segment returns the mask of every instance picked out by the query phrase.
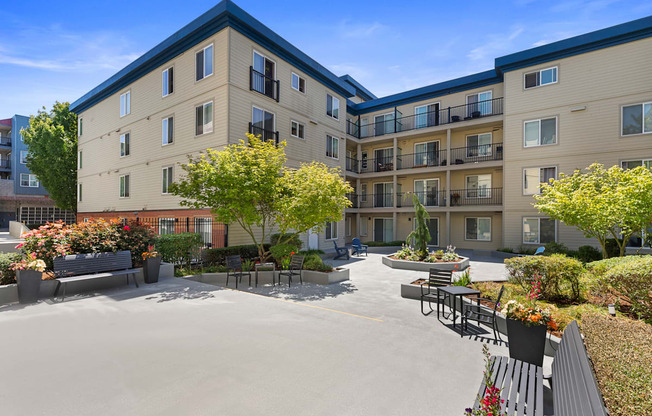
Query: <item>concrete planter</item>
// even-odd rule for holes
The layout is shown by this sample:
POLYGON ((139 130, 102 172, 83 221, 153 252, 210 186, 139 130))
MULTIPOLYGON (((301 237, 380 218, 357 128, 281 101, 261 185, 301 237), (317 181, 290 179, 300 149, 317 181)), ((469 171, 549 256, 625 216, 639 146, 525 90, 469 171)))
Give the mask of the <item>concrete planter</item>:
MULTIPOLYGON (((343 281, 349 280, 349 269, 338 269, 329 273, 306 270, 302 270, 302 280, 306 282, 322 285, 326 285, 343 281)), ((186 276, 184 278, 199 282, 224 286, 226 283, 226 273, 205 273, 200 275, 186 276)), ((279 281, 279 271, 258 271, 258 285, 272 284, 274 280, 277 282, 279 281)), ((248 277, 244 276, 242 282, 242 287, 248 287, 248 277)), ((255 273, 252 271, 252 286, 255 286, 255 273)), ((229 287, 235 288, 235 282, 229 281, 229 287)), ((293 277, 293 282, 295 285, 299 281, 298 277, 293 277)), ((284 281, 287 283, 287 277, 284 281)))
POLYGON ((432 263, 412 261, 393 259, 388 256, 382 256, 382 263, 385 265, 395 269, 401 269, 427 272, 432 268, 436 268, 441 270, 458 271, 462 271, 468 267, 469 267, 469 259, 465 257, 461 257, 459 261, 455 262, 444 262, 432 263))
POLYGON ((303 281, 322 285, 326 285, 340 282, 344 281, 349 280, 349 269, 342 268, 336 269, 331 272, 323 272, 308 270, 303 270, 302 275, 303 281))

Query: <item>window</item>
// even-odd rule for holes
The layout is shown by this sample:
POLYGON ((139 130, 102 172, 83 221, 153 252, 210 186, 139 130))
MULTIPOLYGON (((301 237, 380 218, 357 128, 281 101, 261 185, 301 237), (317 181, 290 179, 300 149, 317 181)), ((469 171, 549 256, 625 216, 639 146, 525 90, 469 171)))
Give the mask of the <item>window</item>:
POLYGON ((523 244, 544 244, 556 241, 556 228, 554 219, 533 217, 531 218, 523 218, 523 244))
POLYGON ((373 231, 374 236, 373 241, 380 241, 389 242, 394 240, 393 231, 393 219, 389 218, 374 218, 374 222, 373 231))
POLYGON ((196 130, 195 134, 200 135, 210 133, 213 131, 213 104, 214 103, 210 102, 196 107, 196 130))
POLYGON ((20 163, 22 164, 26 164, 27 162, 28 151, 20 151, 20 163))
POLYGON ((175 232, 175 226, 176 222, 175 218, 159 218, 159 235, 174 234, 175 232))
POLYGON ((524 146, 529 147, 556 144, 557 142, 557 117, 552 118, 526 121, 524 123, 524 146))
POLYGON ((127 115, 130 114, 130 91, 127 91, 120 96, 120 116, 122 117, 127 115))
POLYGON ((556 178, 556 167, 542 167, 540 168, 525 168, 523 178, 523 195, 531 195, 540 193, 541 184, 550 182, 548 180, 556 178))
POLYGON ((174 122, 173 117, 167 117, 162 120, 162 145, 172 144, 174 140, 174 122))
POLYGON ((169 186, 173 181, 173 167, 169 166, 171 167, 164 167, 162 170, 162 193, 164 194, 168 194, 169 192, 169 186))
MULTIPOLYGON (((425 221, 429 229, 430 239, 427 244, 433 246, 439 246, 439 220, 436 216, 435 218, 431 218, 425 221)), ((417 226, 417 219, 412 217, 413 230, 416 230, 417 226)), ((413 238, 411 242, 414 242, 413 238)))
POLYGON ((632 234, 627 243, 627 248, 650 248, 650 242, 652 241, 650 236, 652 236, 652 225, 648 225, 648 227, 639 232, 632 234))
POLYGON ((305 86, 305 79, 302 77, 292 72, 291 78, 291 82, 292 88, 302 93, 306 93, 305 86))
POLYGON ((622 136, 648 133, 652 133, 652 102, 638 104, 622 107, 622 136))
POLYGON ((78 169, 82 169, 83 165, 83 156, 82 151, 79 151, 78 154, 78 169))
POLYGON ((130 153, 130 133, 126 133, 121 135, 120 136, 120 156, 123 157, 128 156, 130 153))
POLYGON ((468 95, 466 98, 467 104, 467 117, 475 117, 488 115, 492 114, 492 91, 486 91, 480 93, 468 95))
POLYGON ((119 197, 122 198, 126 198, 130 196, 130 175, 123 175, 119 177, 119 197))
POLYGON ((253 106, 252 113, 252 129, 251 133, 256 136, 260 136, 264 141, 276 141, 277 137, 275 126, 275 114, 253 106))
POLYGON ((195 229, 195 233, 200 234, 203 244, 206 246, 212 245, 212 217, 195 217, 194 221, 195 229))
POLYGON ((491 156, 492 152, 492 133, 483 133, 485 134, 470 135, 466 137, 467 151, 466 149, 467 157, 491 156))
POLYGON ((435 126, 439 124, 439 103, 429 104, 430 105, 419 106, 415 107, 415 127, 416 129, 428 127, 435 126))
POLYGON ((467 217, 465 220, 465 240, 490 241, 491 239, 491 218, 487 217, 467 217))
POLYGON ((637 160, 623 161, 621 164, 623 169, 632 169, 639 166, 644 166, 648 168, 652 169, 652 159, 641 159, 637 160))
POLYGON ((253 90, 274 99, 278 99, 276 92, 278 85, 275 81, 276 80, 275 63, 274 61, 255 51, 253 53, 253 68, 254 72, 252 73, 251 86, 253 90))
POLYGON ((394 121, 395 113, 391 112, 386 114, 380 115, 374 117, 374 132, 375 136, 378 136, 390 133, 394 133, 396 125, 394 121))
POLYGON ((20 176, 20 186, 23 187, 39 187, 39 181, 35 174, 29 174, 21 173, 20 176))
POLYGON ((368 228, 368 223, 365 217, 361 215, 360 219, 359 228, 359 232, 360 236, 367 236, 368 232, 367 230, 368 228))
POLYGON ((213 44, 211 44, 196 53, 196 81, 199 81, 213 74, 213 44))
POLYGON ((162 72, 162 96, 165 97, 174 92, 174 77, 173 72, 175 68, 171 67, 166 69, 162 72))
POLYGON ((433 142, 416 143, 414 149, 414 167, 439 166, 439 141, 431 141, 433 142))
POLYGON ((524 88, 526 89, 551 84, 557 83, 557 67, 550 68, 539 70, 534 72, 526 73, 524 76, 524 88))
POLYGON ((326 223, 325 234, 325 235, 326 240, 334 240, 338 238, 337 235, 338 235, 337 230, 337 222, 333 221, 326 223))
POLYGON ((438 199, 439 179, 421 179, 414 181, 414 192, 417 196, 421 204, 425 206, 439 206, 438 199))
POLYGON ((303 139, 305 138, 305 126, 302 124, 295 121, 291 121, 291 136, 303 139))
POLYGON ((466 198, 491 198, 491 188, 492 178, 491 174, 486 174, 484 175, 474 175, 466 177, 466 198))
POLYGON ((383 183, 374 183, 374 193, 373 197, 374 201, 374 207, 389 208, 394 207, 394 191, 393 182, 387 182, 383 183))
POLYGON ((329 157, 336 159, 339 159, 339 139, 336 137, 332 137, 334 136, 327 135, 326 144, 326 156, 329 157))
POLYGON ((361 188, 360 201, 363 202, 367 202, 367 184, 361 184, 361 188))
POLYGON ((78 125, 78 136, 81 137, 83 133, 83 119, 81 118, 79 118, 78 125))
POLYGON ((332 96, 333 95, 327 94, 327 109, 326 114, 331 117, 337 120, 339 119, 339 99, 332 96))
POLYGON ((346 236, 351 236, 352 232, 352 224, 351 217, 346 217, 345 222, 346 232, 346 236))
POLYGON ((78 202, 82 202, 82 183, 78 184, 78 202))

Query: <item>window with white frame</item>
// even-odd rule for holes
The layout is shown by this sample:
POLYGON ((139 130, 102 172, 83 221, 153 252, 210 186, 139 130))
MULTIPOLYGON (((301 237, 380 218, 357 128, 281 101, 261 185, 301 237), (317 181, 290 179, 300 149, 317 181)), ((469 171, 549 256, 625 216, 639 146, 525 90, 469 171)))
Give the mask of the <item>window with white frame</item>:
POLYGON ((557 143, 557 120, 556 116, 551 118, 525 121, 524 124, 524 147, 530 147, 555 144, 557 143))
POLYGON ((213 131, 213 102, 209 102, 202 105, 196 106, 196 128, 195 135, 200 135, 210 133, 213 131))
POLYGON ((123 157, 128 156, 130 153, 130 133, 125 133, 120 135, 120 156, 123 157))
POLYGON ((168 167, 164 167, 162 170, 162 193, 164 194, 168 194, 169 192, 169 187, 170 185, 173 181, 173 168, 174 167, 170 166, 168 167))
POLYGON ((159 218, 159 235, 174 234, 175 232, 175 222, 176 224, 175 218, 159 218))
POLYGON ((326 140, 326 156, 329 157, 336 159, 339 159, 339 138, 333 136, 327 135, 326 140))
POLYGON ((174 92, 174 67, 170 67, 162 71, 162 96, 165 97, 174 92))
POLYGON ((78 202, 82 202, 82 185, 80 182, 78 185, 78 202))
POLYGON ((624 106, 622 108, 622 136, 648 133, 652 133, 652 102, 648 102, 639 104, 624 106))
POLYGON ((196 81, 199 81, 213 74, 213 44, 212 43, 196 53, 196 81))
POLYGON ((337 120, 339 119, 339 99, 329 94, 327 94, 327 112, 326 110, 327 115, 337 120))
POLYGON ((478 93, 469 95, 466 97, 467 107, 467 117, 472 117, 483 116, 492 114, 492 91, 485 91, 478 93))
POLYGON ((492 174, 484 174, 482 175, 471 175, 466 177, 466 198, 491 198, 492 174))
POLYGON ((28 151, 20 151, 20 163, 22 164, 26 164, 27 162, 28 151))
POLYGON ((650 248, 652 240, 652 223, 646 228, 639 232, 632 234, 629 239, 626 247, 631 248, 650 248))
POLYGON ((435 126, 439 124, 439 103, 427 104, 429 105, 416 106, 414 110, 415 120, 415 129, 430 127, 431 126, 435 126))
POLYGON ((82 169, 83 165, 83 154, 81 150, 79 151, 78 152, 78 169, 82 169))
POLYGON ((30 187, 32 188, 39 187, 39 181, 36 175, 34 174, 29 174, 21 173, 20 176, 20 186, 23 187, 30 187))
POLYGON ((346 217, 345 221, 346 231, 346 236, 351 236, 352 234, 352 222, 351 217, 346 217))
POLYGON ((631 160, 623 161, 622 160, 621 165, 623 169, 632 169, 636 167, 643 166, 648 167, 646 168, 652 169, 652 158, 649 159, 643 159, 631 160))
POLYGON ((298 138, 303 139, 305 138, 305 126, 302 124, 293 120, 291 122, 291 135, 298 138))
POLYGON ((78 123, 78 136, 81 137, 83 133, 83 119, 81 118, 79 118, 78 123))
POLYGON ((485 133, 481 134, 470 135, 466 136, 466 149, 467 157, 491 156, 492 152, 492 133, 485 133))
POLYGON ((334 240, 338 238, 337 233, 337 222, 333 221, 326 223, 325 232, 325 236, 326 240, 334 240))
POLYGON ((541 184, 549 183, 550 179, 556 179, 556 167, 541 167, 537 168, 523 168, 523 195, 530 195, 539 194, 541 190, 541 184))
POLYGON ((487 241, 491 240, 491 217, 466 217, 465 220, 465 240, 487 241))
POLYGON ((361 216, 360 218, 359 229, 359 235, 362 236, 367 236, 368 234, 368 222, 366 218, 366 217, 361 216))
POLYGON ((130 196, 130 175, 121 175, 119 178, 119 197, 122 198, 126 198, 130 196))
POLYGON ((172 144, 174 140, 174 118, 172 116, 162 119, 162 145, 172 144))
POLYGON ((549 218, 531 217, 525 217, 523 220, 523 244, 544 244, 556 241, 556 227, 555 220, 549 218))
POLYGON ((292 88, 302 93, 306 93, 306 82, 304 78, 293 72, 292 71, 291 80, 291 84, 292 88))
POLYGON ((532 72, 526 73, 524 75, 524 88, 527 89, 545 85, 557 83, 557 73, 558 69, 555 65, 554 67, 543 69, 532 72))
POLYGON ((130 91, 128 91, 120 95, 120 116, 122 117, 127 115, 130 114, 130 91))

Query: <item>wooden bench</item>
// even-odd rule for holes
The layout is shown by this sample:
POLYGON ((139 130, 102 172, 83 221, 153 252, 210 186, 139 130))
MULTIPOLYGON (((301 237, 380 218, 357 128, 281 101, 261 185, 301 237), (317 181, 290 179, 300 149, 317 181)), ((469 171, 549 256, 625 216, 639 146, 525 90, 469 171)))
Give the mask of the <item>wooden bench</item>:
MULTIPOLYGON (((559 347, 554 356, 551 381, 554 415, 559 416, 607 416, 608 412, 605 408, 576 320, 566 327, 559 347)), ((492 378, 496 386, 501 389, 502 409, 507 416, 518 415, 543 415, 543 372, 541 367, 507 357, 497 356, 492 359, 492 378)), ((486 387, 484 379, 479 391, 479 399, 484 397, 486 387)), ((474 405, 475 410, 481 406, 478 399, 474 405)))
POLYGON ((58 282, 54 295, 55 300, 61 287, 63 289, 61 301, 65 299, 66 287, 66 283, 105 278, 122 275, 126 276, 127 285, 129 282, 129 277, 131 276, 137 288, 138 284, 135 274, 140 270, 132 268, 131 254, 130 251, 121 251, 115 253, 111 252, 70 255, 58 257, 54 259, 54 275, 58 282))

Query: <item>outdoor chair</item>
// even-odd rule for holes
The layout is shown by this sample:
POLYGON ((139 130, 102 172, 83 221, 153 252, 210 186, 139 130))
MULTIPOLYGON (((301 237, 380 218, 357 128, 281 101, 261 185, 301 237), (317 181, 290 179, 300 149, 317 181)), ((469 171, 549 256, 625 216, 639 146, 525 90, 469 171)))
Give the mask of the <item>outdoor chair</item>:
POLYGON ((336 253, 334 260, 336 260, 343 257, 346 257, 346 261, 350 259, 349 249, 346 247, 339 247, 338 248, 337 243, 334 239, 333 242, 336 253))
POLYGON ((538 248, 537 249, 534 254, 535 255, 543 255, 545 250, 545 248, 546 247, 542 246, 538 248))
POLYGON ((235 277, 236 290, 238 287, 238 277, 241 283, 243 275, 248 275, 249 279, 249 286, 251 286, 251 278, 252 276, 250 271, 243 271, 242 262, 240 256, 235 255, 233 256, 227 256, 226 259, 227 275, 226 286, 228 287, 230 275, 235 277))
POLYGON ((500 290, 497 299, 494 301, 489 299, 478 297, 468 297, 467 299, 472 302, 476 300, 477 304, 470 303, 470 304, 463 305, 462 320, 462 325, 463 329, 468 328, 468 320, 476 321, 478 325, 483 324, 492 327, 494 335, 496 341, 500 340, 502 343, 497 326, 496 315, 500 306, 500 302, 504 289, 504 284, 500 290), (480 301, 484 301, 493 304, 493 308, 484 307, 480 305, 480 301))
POLYGON ((363 245, 360 240, 361 239, 355 238, 352 241, 352 247, 353 249, 351 254, 354 254, 360 256, 363 252, 367 257, 368 253, 368 245, 363 245))
POLYGON ((295 276, 299 276, 300 282, 303 285, 302 278, 302 270, 305 256, 301 255, 293 255, 288 269, 280 271, 279 276, 279 285, 281 282, 281 276, 288 276, 288 286, 291 287, 292 277, 295 276))
POLYGON ((446 299, 447 295, 438 291, 436 287, 450 286, 452 281, 452 271, 436 269, 437 268, 430 268, 428 281, 421 284, 421 310, 422 314, 427 316, 434 311, 431 305, 432 302, 440 303, 446 299), (430 309, 429 313, 424 311, 424 302, 427 302, 430 309))

